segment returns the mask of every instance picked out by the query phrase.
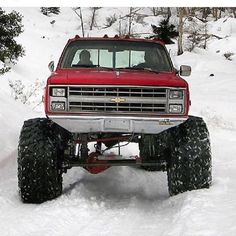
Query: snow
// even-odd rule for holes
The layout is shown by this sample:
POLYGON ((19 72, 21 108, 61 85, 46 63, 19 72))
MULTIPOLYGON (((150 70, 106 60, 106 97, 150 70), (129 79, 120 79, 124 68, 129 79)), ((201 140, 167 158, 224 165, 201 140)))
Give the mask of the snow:
MULTIPOLYGON (((18 138, 23 121, 30 118, 44 116, 42 104, 34 108, 40 101, 41 95, 33 96, 28 105, 14 100, 12 92, 9 87, 8 80, 22 80, 28 89, 37 79, 45 82, 49 72, 47 65, 51 60, 57 60, 68 38, 72 37, 79 32, 77 16, 68 8, 63 8, 61 15, 48 18, 42 15, 37 8, 15 9, 25 16, 23 21, 25 31, 17 40, 25 46, 26 54, 13 69, 10 73, 1 76, 0 101, 0 229, 0 236, 79 235, 115 235, 183 236, 236 236, 236 181, 236 161, 234 157, 236 152, 236 91, 236 59, 232 55, 232 61, 226 60, 223 54, 229 51, 236 54, 235 38, 236 34, 236 24, 235 19, 221 19, 215 22, 210 22, 209 27, 214 34, 221 36, 221 40, 214 38, 209 41, 207 50, 196 49, 192 52, 186 52, 180 56, 175 56, 176 46, 170 46, 172 57, 177 68, 182 64, 192 65, 192 75, 186 78, 190 87, 192 104, 190 114, 203 117, 207 123, 210 132, 213 162, 213 184, 211 188, 183 193, 173 197, 169 197, 167 187, 166 173, 148 172, 139 169, 127 167, 113 167, 98 175, 92 175, 80 168, 74 168, 64 175, 64 191, 62 196, 57 199, 38 205, 21 203, 17 191, 17 167, 16 163, 18 138), (53 19, 57 20, 53 27, 50 23, 53 19)), ((103 9, 98 22, 99 27, 104 23, 105 16, 127 11, 125 8, 117 9, 103 9)), ((88 34, 91 36, 107 34, 114 35, 115 31, 115 25, 113 29, 96 29, 88 34)), ((123 153, 138 154, 137 145, 132 145, 124 148, 123 153)), ((147 31, 147 25, 139 24, 139 29, 143 32, 147 31)), ((85 17, 90 15, 87 9, 85 17)), ((148 17, 145 22, 151 22, 148 17)), ((4 9, 8 11, 13 9, 4 9)))

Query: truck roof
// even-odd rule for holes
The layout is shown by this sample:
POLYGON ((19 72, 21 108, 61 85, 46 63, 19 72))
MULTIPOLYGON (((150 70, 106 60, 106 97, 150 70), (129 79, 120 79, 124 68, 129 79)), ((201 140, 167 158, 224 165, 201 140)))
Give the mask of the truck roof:
POLYGON ((107 37, 109 36, 105 34, 103 37, 80 37, 79 35, 75 35, 75 37, 68 40, 68 42, 77 41, 101 40, 104 41, 123 41, 138 42, 142 42, 157 43, 162 45, 166 45, 165 44, 161 39, 157 38, 149 39, 141 38, 137 38, 131 37, 127 35, 128 36, 119 37, 121 36, 116 35, 113 37, 107 37))

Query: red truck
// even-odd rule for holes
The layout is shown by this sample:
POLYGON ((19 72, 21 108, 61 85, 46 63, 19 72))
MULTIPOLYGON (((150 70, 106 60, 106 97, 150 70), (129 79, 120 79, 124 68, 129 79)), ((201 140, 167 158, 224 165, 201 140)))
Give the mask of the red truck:
POLYGON ((55 71, 53 61, 49 65, 51 74, 47 81, 44 98, 46 118, 38 118, 25 121, 21 131, 18 149, 18 182, 20 195, 23 202, 34 203, 40 203, 57 197, 62 194, 62 174, 72 167, 82 167, 91 173, 96 174, 101 172, 112 166, 137 166, 149 171, 167 170, 169 194, 174 195, 191 190, 209 187, 212 181, 211 168, 211 153, 209 135, 206 125, 202 118, 188 115, 190 104, 189 88, 187 82, 179 76, 190 76, 191 68, 185 65, 181 66, 179 70, 175 69, 164 44, 159 39, 141 39, 126 37, 110 37, 106 36, 99 38, 81 38, 77 36, 69 40, 63 51, 55 71), (132 142, 138 143, 139 149, 139 154, 127 157, 121 154, 120 148, 132 142), (111 152, 111 149, 117 149, 117 153, 111 152), (91 143, 95 146, 91 149, 91 143))

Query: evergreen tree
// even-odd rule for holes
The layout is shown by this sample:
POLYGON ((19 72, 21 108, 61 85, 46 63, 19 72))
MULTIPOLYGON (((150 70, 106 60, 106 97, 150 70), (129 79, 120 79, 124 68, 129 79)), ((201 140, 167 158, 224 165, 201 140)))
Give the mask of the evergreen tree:
POLYGON ((173 40, 172 42, 171 38, 174 38, 178 36, 178 32, 175 30, 175 26, 173 24, 169 24, 169 18, 165 19, 164 19, 160 22, 159 26, 153 25, 152 26, 151 24, 154 35, 150 36, 150 38, 160 38, 164 43, 169 44, 173 44, 173 40))
POLYGON ((50 13, 58 15, 60 12, 60 7, 49 7, 50 13))
POLYGON ((15 64, 19 57, 22 57, 24 54, 24 50, 22 46, 16 42, 15 37, 19 36, 19 34, 23 32, 23 26, 21 22, 22 20, 22 16, 18 13, 16 11, 12 11, 12 12, 8 14, 0 8, 0 63, 0 74, 2 74, 10 70, 10 64, 15 64))
POLYGON ((48 12, 48 8, 46 7, 41 7, 40 10, 44 16, 45 14, 47 17, 49 13, 48 12))
POLYGON ((54 14, 58 15, 60 12, 60 7, 41 7, 40 10, 44 15, 49 16, 52 14, 54 14))

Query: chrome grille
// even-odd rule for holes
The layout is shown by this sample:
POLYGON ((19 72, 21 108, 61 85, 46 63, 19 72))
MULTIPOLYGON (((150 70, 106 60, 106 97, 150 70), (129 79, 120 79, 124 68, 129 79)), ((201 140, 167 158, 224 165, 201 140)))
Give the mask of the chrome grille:
POLYGON ((69 96, 77 95, 78 96, 98 96, 127 97, 166 97, 166 89, 164 88, 143 88, 145 87, 139 88, 131 88, 117 87, 115 88, 111 87, 70 87, 69 92, 69 96))
POLYGON ((167 88, 147 87, 108 87, 103 86, 93 87, 74 87, 70 86, 68 90, 68 112, 110 112, 115 113, 119 112, 130 113, 165 113, 167 108, 167 88))

